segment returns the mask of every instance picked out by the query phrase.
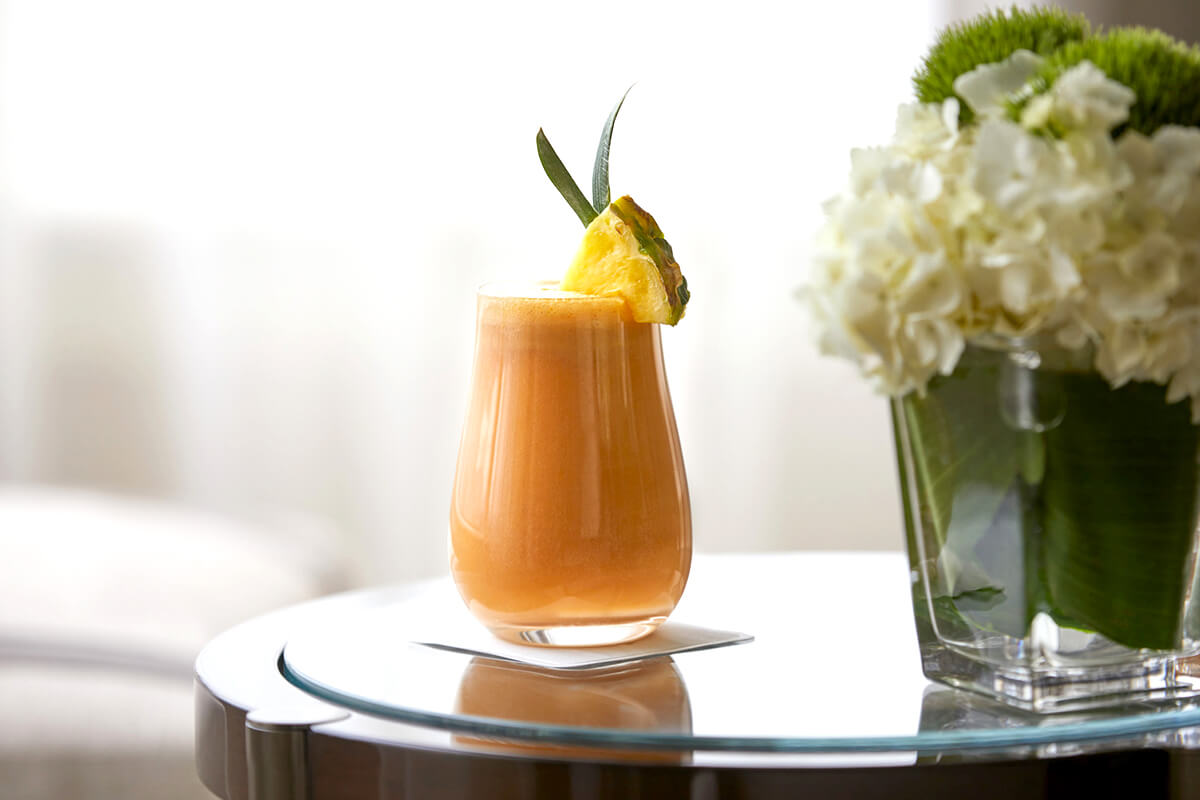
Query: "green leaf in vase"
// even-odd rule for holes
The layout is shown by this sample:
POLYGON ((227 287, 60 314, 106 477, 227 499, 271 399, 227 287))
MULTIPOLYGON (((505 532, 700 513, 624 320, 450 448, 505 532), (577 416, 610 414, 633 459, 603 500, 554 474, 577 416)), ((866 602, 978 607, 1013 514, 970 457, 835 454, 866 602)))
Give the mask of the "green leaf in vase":
POLYGON ((936 572, 935 591, 952 603, 958 598, 989 597, 986 604, 966 602, 957 610, 977 626, 1019 637, 1024 635, 1037 608, 1036 583, 1028 581, 1029 561, 1037 550, 1029 542, 1037 536, 1025 514, 1023 472, 1028 470, 1028 433, 1011 429, 1000 413, 997 388, 1005 354, 990 350, 969 347, 952 375, 932 380, 924 397, 911 393, 900 400, 912 450, 921 527, 932 533, 938 552, 926 553, 936 572))
POLYGON ((953 375, 932 381, 924 398, 913 395, 900 399, 914 460, 913 484, 919 503, 919 526, 933 536, 936 598, 949 626, 963 619, 980 629, 1024 637, 1034 614, 1047 610, 1059 625, 1093 631, 1130 648, 1173 649, 1180 644, 1183 608, 1200 504, 1200 428, 1192 424, 1187 403, 1167 404, 1163 386, 1137 382, 1115 389, 1094 373, 1069 369, 1014 370, 1006 354, 971 347, 953 375), (1003 405, 1016 399, 1018 412, 1040 404, 1055 406, 1052 423, 1033 430, 1003 405))
POLYGON ((1045 536, 1045 577, 1055 616, 1096 631, 1114 641, 1133 648, 1172 649, 1179 645, 1186 577, 1197 524, 1197 492, 1200 485, 1200 428, 1191 424, 1188 403, 1166 404, 1164 387, 1147 383, 1131 383, 1114 390, 1100 377, 1088 374, 1066 374, 1062 377, 1069 409, 1060 425, 1046 432, 1046 473, 1042 484, 1045 536))

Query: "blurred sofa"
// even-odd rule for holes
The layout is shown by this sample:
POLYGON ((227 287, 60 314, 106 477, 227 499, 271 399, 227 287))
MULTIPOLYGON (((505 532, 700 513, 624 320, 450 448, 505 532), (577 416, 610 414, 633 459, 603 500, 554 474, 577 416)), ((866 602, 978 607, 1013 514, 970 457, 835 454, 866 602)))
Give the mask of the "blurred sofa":
POLYGON ((0 712, 7 723, 0 727, 0 794, 11 800, 118 798, 207 798, 193 767, 192 660, 212 636, 246 618, 343 587, 346 573, 336 541, 307 534, 301 542, 288 534, 165 505, 97 493, 33 487, 0 487, 0 712))

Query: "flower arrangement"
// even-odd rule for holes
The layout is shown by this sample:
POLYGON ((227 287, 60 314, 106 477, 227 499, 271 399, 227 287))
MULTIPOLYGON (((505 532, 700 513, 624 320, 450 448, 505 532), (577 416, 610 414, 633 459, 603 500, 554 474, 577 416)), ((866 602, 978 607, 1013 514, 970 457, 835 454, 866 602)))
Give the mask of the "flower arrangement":
POLYGON ((900 107, 891 144, 854 151, 848 189, 828 203, 809 294, 825 351, 852 359, 880 389, 894 395, 924 390, 932 376, 951 374, 968 340, 988 334, 1010 337, 1052 336, 1069 351, 1092 346, 1095 368, 1116 388, 1132 380, 1167 384, 1169 402, 1190 398, 1193 418, 1200 419, 1200 51, 1144 29, 1117 29, 1093 36, 1085 20, 1058 11, 995 13, 944 33, 915 80, 921 102, 900 107))
POLYGON ((891 402, 919 641, 926 675, 1041 712, 1182 695, 1175 659, 1200 653, 1200 424, 1200 102, 1200 50, 1144 28, 1094 31, 1084 18, 1053 10, 993 12, 943 32, 914 78, 918 102, 900 108, 890 144, 852 152, 849 185, 828 203, 807 298, 818 321, 822 349, 852 359, 891 402))

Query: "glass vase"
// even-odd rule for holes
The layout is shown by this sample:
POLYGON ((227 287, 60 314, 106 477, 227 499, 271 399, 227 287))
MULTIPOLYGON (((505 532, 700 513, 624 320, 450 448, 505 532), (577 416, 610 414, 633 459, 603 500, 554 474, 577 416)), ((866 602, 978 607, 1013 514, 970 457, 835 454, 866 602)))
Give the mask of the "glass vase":
POLYGON ((1092 353, 1067 351, 1047 342, 1009 339, 971 343, 952 374, 932 380, 924 394, 913 393, 891 400, 913 590, 914 614, 926 677, 982 693, 1029 711, 1053 712, 1195 696, 1194 686, 1178 662, 1200 650, 1200 612, 1195 601, 1200 435, 1187 402, 1167 403, 1165 386, 1132 381, 1116 389, 1091 369, 1092 353))

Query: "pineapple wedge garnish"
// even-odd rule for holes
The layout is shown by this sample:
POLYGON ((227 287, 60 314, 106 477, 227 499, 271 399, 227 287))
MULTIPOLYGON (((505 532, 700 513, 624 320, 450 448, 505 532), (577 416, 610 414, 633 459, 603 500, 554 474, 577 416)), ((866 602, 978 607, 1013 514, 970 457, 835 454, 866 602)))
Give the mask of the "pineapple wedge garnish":
POLYGON ((659 226, 651 215, 640 207, 628 196, 623 196, 612 203, 587 226, 580 248, 561 282, 562 290, 594 295, 623 297, 637 322, 674 325, 682 318, 689 295, 686 281, 659 226))

